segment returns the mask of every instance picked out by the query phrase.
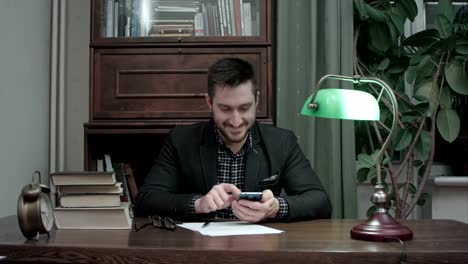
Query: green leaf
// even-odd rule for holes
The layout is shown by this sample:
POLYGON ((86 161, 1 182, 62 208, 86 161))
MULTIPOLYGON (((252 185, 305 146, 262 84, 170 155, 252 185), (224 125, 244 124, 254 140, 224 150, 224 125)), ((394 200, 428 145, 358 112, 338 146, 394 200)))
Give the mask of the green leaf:
POLYGON ((365 168, 370 168, 376 165, 374 159, 372 159, 370 155, 362 153, 358 155, 358 159, 359 165, 365 168))
POLYGON ((435 43, 433 47, 438 50, 444 51, 447 52, 451 51, 450 52, 456 48, 456 38, 453 36, 449 36, 449 37, 441 39, 441 40, 435 43))
POLYGON ((407 68, 405 74, 405 78, 406 82, 408 82, 411 86, 413 85, 415 80, 417 76, 417 73, 416 66, 411 66, 407 68))
POLYGON ((359 183, 362 183, 366 181, 367 180, 367 176, 369 172, 369 168, 362 168, 358 170, 357 175, 357 179, 359 183))
POLYGON ((415 194, 417 189, 412 183, 408 183, 408 189, 409 193, 414 194, 415 194))
POLYGON ((441 38, 445 39, 450 37, 452 33, 452 24, 450 20, 449 22, 449 19, 443 15, 437 15, 436 18, 435 23, 436 29, 437 29, 439 33, 441 38))
POLYGON ((436 119, 437 128, 442 137, 445 140, 450 143, 454 141, 457 138, 460 131, 460 120, 457 113, 454 110, 447 108, 440 110, 437 115, 437 121, 436 119))
POLYGON ((451 90, 447 88, 449 87, 444 87, 444 90, 443 88, 442 93, 440 101, 440 105, 441 109, 447 108, 451 108, 452 104, 452 96, 450 91, 451 90))
POLYGON ((377 156, 380 151, 380 149, 376 149, 370 156, 374 162, 374 164, 377 164, 377 156))
POLYGON ((363 1, 365 0, 354 0, 354 5, 355 9, 356 9, 361 21, 366 21, 369 17, 368 13, 367 15, 367 10, 366 6, 367 4, 363 1))
POLYGON ((413 54, 410 59, 410 65, 413 66, 417 66, 423 58, 422 54, 419 52, 417 52, 413 54))
POLYGON ((439 40, 440 40, 439 32, 435 29, 427 29, 414 34, 407 38, 403 43, 403 45, 413 46, 418 47, 422 47, 427 46, 439 40))
POLYGON ((375 167, 371 167, 367 176, 367 180, 368 178, 374 186, 375 185, 377 180, 377 171, 375 167))
POLYGON ((424 205, 426 201, 430 199, 430 194, 428 193, 421 193, 421 195, 418 200, 417 203, 418 206, 422 206, 424 205))
POLYGON ((413 111, 419 112, 422 115, 426 115, 427 110, 428 112, 429 107, 429 103, 427 102, 423 102, 418 104, 413 107, 413 111))
POLYGON ((468 95, 468 75, 467 71, 464 71, 462 63, 456 60, 452 60, 449 64, 445 69, 445 77, 452 90, 460 94, 464 95, 468 95))
POLYGON ((426 55, 424 56, 423 56, 419 63, 416 67, 417 75, 423 77, 427 76, 431 76, 432 78, 432 74, 434 66, 431 61, 431 55, 426 55))
POLYGON ((423 177, 424 171, 425 173, 426 167, 427 165, 425 164, 419 168, 418 171, 418 175, 419 177, 423 177))
POLYGON ((379 50, 383 52, 385 52, 390 48, 393 43, 392 43, 389 29, 386 23, 374 23, 369 26, 369 32, 372 37, 371 40, 372 45, 379 50))
POLYGON ((420 136, 417 141, 415 147, 417 152, 420 153, 421 157, 423 160, 427 160, 429 156, 431 150, 432 144, 432 139, 431 134, 427 131, 426 130, 422 130, 420 136))
POLYGON ((405 72, 407 68, 407 64, 401 63, 395 63, 397 64, 393 64, 388 70, 389 73, 394 74, 401 73, 405 72))
POLYGON ((398 128, 392 141, 393 148, 398 151, 402 150, 409 146, 412 140, 412 134, 406 129, 402 129, 398 128))
POLYGON ((384 71, 388 67, 390 63, 390 59, 388 58, 384 58, 377 67, 377 70, 384 71))
POLYGON ((419 206, 424 206, 424 205, 426 201, 426 199, 419 198, 416 204, 419 206))
POLYGON ((369 17, 373 20, 377 22, 384 22, 386 19, 385 13, 384 12, 373 7, 367 4, 365 4, 366 12, 369 17))
POLYGON ((382 162, 382 166, 383 164, 384 166, 388 164, 389 163, 391 159, 389 157, 385 157, 382 162))
POLYGON ((407 111, 409 112, 404 112, 401 117, 400 120, 402 123, 409 123, 417 121, 421 116, 421 113, 420 113, 416 111, 407 111))
POLYGON ((419 167, 423 165, 424 163, 420 160, 414 160, 412 164, 413 167, 419 167))
POLYGON ((394 9, 391 10, 391 11, 387 13, 390 18, 391 21, 397 30, 398 30, 399 34, 403 34, 404 32, 404 24, 406 19, 405 18, 402 14, 398 13, 398 11, 394 9))
POLYGON ((417 95, 417 94, 413 96, 414 98, 420 102, 427 102, 427 97, 425 96, 417 95))
POLYGON ((437 16, 444 16, 448 19, 449 23, 452 23, 454 18, 453 9, 452 0, 439 0, 439 2, 437 6, 437 16))
POLYGON ((420 199, 421 198, 426 199, 430 199, 431 198, 431 194, 426 192, 425 192, 421 193, 420 199))
POLYGON ((410 19, 411 22, 414 22, 414 19, 417 15, 418 11, 417 6, 414 0, 402 0, 396 3, 396 8, 409 19, 410 19))
POLYGON ((464 55, 468 55, 468 39, 460 39, 456 41, 456 46, 455 50, 460 54, 464 55))
POLYGON ((436 85, 433 89, 433 83, 430 81, 427 82, 421 85, 416 88, 417 89, 415 95, 416 98, 421 98, 425 100, 423 101, 429 101, 430 103, 427 113, 428 116, 431 116, 433 112, 438 101, 438 97, 439 89, 436 85))

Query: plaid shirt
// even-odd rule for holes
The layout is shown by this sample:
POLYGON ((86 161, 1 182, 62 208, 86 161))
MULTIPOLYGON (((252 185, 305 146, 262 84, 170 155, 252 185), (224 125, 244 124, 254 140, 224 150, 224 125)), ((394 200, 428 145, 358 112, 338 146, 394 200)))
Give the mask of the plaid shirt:
MULTIPOLYGON (((252 148, 252 135, 250 131, 249 132, 247 139, 242 148, 239 152, 235 154, 225 145, 220 136, 217 129, 217 125, 214 126, 217 143, 217 168, 218 184, 223 183, 229 183, 235 185, 239 190, 244 190, 245 180, 245 168, 246 162, 245 162, 248 151, 252 148)), ((236 218, 232 212, 232 207, 227 208, 216 211, 216 218, 236 218)))
MULTIPOLYGON (((214 131, 217 143, 217 170, 218 184, 223 183, 229 183, 234 185, 242 191, 245 185, 245 169, 247 153, 253 147, 252 134, 250 130, 248 136, 241 150, 235 154, 225 145, 220 136, 216 125, 214 125, 214 131)), ((289 210, 287 202, 282 197, 277 197, 280 207, 276 217, 277 219, 284 218, 288 215, 289 210)), ((236 217, 232 212, 232 208, 228 206, 228 208, 217 210, 215 216, 217 218, 224 218, 235 219, 236 217)), ((190 213, 195 214, 194 206, 195 200, 202 196, 195 196, 190 203, 189 208, 190 213)))

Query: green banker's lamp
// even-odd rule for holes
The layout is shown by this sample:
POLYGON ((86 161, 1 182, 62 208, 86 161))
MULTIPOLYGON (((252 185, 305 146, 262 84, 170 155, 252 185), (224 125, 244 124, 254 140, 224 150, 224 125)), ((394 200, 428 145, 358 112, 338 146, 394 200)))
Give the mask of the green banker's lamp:
POLYGON ((371 202, 375 205, 377 209, 373 215, 363 223, 356 226, 351 230, 351 238, 360 240, 373 241, 389 241, 395 238, 403 240, 411 240, 413 236, 412 230, 396 221, 388 212, 388 195, 385 191, 382 183, 380 166, 384 154, 395 132, 398 119, 398 107, 396 98, 390 87, 383 81, 377 78, 365 77, 352 77, 336 75, 326 75, 320 79, 316 86, 315 90, 305 103, 301 111, 301 115, 313 116, 325 118, 357 120, 380 120, 380 111, 378 103, 384 91, 386 92, 389 98, 393 112, 393 120, 390 132, 376 158, 377 181, 374 187, 374 193, 371 198, 371 202), (332 79, 352 82, 356 84, 361 83, 369 83, 379 85, 382 89, 377 99, 370 94, 362 91, 336 88, 320 89, 323 82, 328 79, 332 79))

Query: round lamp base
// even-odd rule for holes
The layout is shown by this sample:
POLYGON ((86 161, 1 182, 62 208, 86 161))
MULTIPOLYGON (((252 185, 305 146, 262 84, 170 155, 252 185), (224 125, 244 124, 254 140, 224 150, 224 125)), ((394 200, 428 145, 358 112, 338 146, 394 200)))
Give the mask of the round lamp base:
POLYGON ((407 240, 411 240, 413 237, 413 233, 408 227, 403 225, 396 221, 393 217, 386 213, 376 213, 363 223, 354 227, 351 231, 351 238, 359 240, 372 241, 382 242, 385 241, 395 241, 391 238, 398 238, 404 241, 407 240))

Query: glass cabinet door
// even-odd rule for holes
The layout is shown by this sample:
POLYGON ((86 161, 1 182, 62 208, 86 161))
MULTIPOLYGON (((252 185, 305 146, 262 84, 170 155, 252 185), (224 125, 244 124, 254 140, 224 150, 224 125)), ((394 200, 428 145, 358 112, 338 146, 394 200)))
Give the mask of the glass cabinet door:
POLYGON ((259 0, 101 0, 100 29, 100 37, 106 38, 121 37, 186 37, 237 36, 260 36, 260 7, 259 0))

